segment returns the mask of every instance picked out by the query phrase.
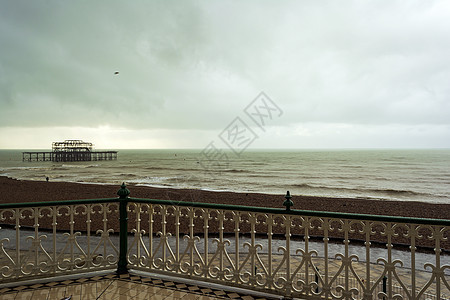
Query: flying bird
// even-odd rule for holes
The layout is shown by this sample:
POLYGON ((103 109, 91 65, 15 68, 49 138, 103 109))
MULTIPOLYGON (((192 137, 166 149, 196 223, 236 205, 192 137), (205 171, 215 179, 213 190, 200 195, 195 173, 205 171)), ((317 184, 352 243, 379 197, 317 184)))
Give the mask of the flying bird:
POLYGON ((117 70, 115 73, 114 71, 114 75, 118 75, 119 73, 117 70))

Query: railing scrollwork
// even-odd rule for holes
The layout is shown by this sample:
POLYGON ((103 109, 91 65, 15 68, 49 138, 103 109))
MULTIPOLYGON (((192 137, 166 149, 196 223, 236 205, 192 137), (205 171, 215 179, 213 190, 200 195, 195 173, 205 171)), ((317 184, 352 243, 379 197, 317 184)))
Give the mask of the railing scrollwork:
POLYGON ((122 273, 132 269, 217 283, 280 295, 308 299, 450 299, 450 221, 291 210, 291 196, 286 198, 286 210, 280 209, 185 202, 130 198, 127 187, 123 184, 116 199, 73 200, 42 203, 0 204, 0 280, 7 282, 39 276, 46 277, 110 269, 122 273))

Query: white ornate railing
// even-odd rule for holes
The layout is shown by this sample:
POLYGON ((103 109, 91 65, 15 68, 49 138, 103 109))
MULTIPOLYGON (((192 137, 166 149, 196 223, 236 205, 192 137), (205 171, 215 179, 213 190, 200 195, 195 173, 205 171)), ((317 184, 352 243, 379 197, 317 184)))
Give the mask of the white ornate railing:
POLYGON ((119 274, 133 269, 240 287, 289 297, 336 299, 450 299, 450 293, 450 220, 414 219, 395 217, 347 214, 211 204, 128 198, 129 191, 123 185, 118 199, 101 199, 0 205, 0 281, 7 282, 39 276, 47 277, 117 268, 119 274))
POLYGON ((450 228, 450 222, 442 220, 429 220, 300 211, 286 211, 273 209, 192 203, 169 203, 165 201, 132 199, 128 207, 131 229, 134 238, 128 249, 128 263, 131 268, 235 286, 282 295, 289 297, 339 299, 448 299, 450 295, 450 257, 448 251, 450 228), (433 254, 421 253, 422 247, 434 246, 433 254), (313 242, 319 235, 321 242, 313 242))
POLYGON ((108 222, 113 218, 117 219, 119 206, 116 199, 106 200, 70 201, 54 203, 45 203, 18 205, 3 205, 0 209, 0 263, 0 280, 4 282, 40 277, 53 276, 117 268, 118 256, 118 238, 113 242, 110 236, 114 231, 108 222), (91 225, 95 219, 95 226, 91 225))

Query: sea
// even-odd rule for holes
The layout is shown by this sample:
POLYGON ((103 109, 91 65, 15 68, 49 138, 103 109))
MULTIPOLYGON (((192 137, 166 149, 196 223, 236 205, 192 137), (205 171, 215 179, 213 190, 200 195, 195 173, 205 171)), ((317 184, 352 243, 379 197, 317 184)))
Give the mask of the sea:
POLYGON ((47 176, 52 181, 92 184, 115 184, 119 186, 122 183, 164 188, 183 188, 250 193, 285 194, 287 190, 294 196, 298 195, 390 200, 401 201, 418 201, 432 203, 450 203, 450 149, 436 149, 406 150, 402 149, 364 150, 359 149, 337 150, 248 150, 238 153, 228 150, 212 149, 166 150, 119 150, 117 160, 105 161, 71 162, 34 162, 22 161, 22 151, 44 151, 46 150, 0 150, 0 175, 22 180, 45 181, 47 176))

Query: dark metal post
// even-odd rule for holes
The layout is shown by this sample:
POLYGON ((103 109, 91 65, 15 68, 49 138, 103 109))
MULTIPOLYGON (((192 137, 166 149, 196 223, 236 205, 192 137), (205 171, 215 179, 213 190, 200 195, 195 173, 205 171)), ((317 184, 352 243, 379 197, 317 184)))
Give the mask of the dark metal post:
POLYGON ((119 234, 120 242, 119 258, 118 263, 117 274, 123 274, 128 272, 127 263, 128 238, 128 223, 127 208, 128 198, 130 191, 126 187, 125 183, 123 183, 120 190, 116 193, 119 195, 119 212, 120 230, 119 234))
POLYGON ((287 211, 290 211, 290 207, 294 205, 293 201, 290 199, 292 198, 289 191, 287 191, 287 193, 285 197, 286 200, 285 200, 283 204, 286 208, 287 211))

